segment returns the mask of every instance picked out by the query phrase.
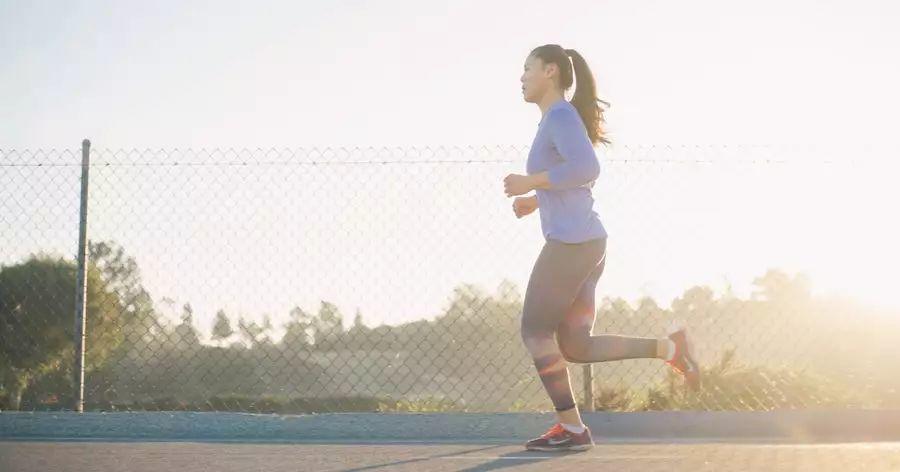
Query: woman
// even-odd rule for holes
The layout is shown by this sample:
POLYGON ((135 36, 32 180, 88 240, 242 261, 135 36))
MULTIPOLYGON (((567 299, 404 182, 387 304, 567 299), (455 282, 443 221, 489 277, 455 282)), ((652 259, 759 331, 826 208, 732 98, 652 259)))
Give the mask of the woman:
POLYGON ((520 196, 535 190, 535 195, 515 198, 512 208, 518 219, 538 210, 546 242, 534 266, 526 291, 522 320, 522 336, 542 382, 557 412, 558 422, 545 435, 527 442, 526 449, 543 451, 584 450, 593 446, 590 431, 583 423, 573 397, 566 362, 588 363, 641 358, 658 358, 664 360, 677 372, 683 375, 691 388, 699 388, 700 370, 693 358, 691 346, 685 329, 679 329, 661 339, 609 335, 591 336, 595 313, 594 294, 596 285, 604 269, 607 233, 594 210, 591 188, 599 173, 599 164, 593 146, 599 143, 609 144, 602 130, 603 118, 592 73, 582 56, 573 50, 554 45, 544 45, 533 50, 527 58, 521 80, 524 100, 540 107, 542 117, 527 160, 527 175, 511 174, 504 179, 506 196, 520 196), (573 78, 578 83, 571 102, 565 99, 565 93, 573 84, 573 78))

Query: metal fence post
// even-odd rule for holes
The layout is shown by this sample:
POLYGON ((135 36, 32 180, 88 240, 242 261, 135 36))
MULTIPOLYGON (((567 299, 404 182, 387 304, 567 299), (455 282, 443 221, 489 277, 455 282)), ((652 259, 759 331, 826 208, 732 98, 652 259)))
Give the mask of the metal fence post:
POLYGON ((588 363, 583 366, 583 373, 584 403, 583 411, 589 412, 594 411, 593 379, 593 374, 592 370, 593 364, 588 363))
POLYGON ((75 354, 74 385, 75 389, 73 409, 78 412, 83 412, 84 402, 84 368, 86 332, 86 306, 88 251, 87 238, 88 196, 90 160, 90 141, 86 138, 82 143, 82 165, 81 188, 78 253, 77 284, 75 318, 75 354))

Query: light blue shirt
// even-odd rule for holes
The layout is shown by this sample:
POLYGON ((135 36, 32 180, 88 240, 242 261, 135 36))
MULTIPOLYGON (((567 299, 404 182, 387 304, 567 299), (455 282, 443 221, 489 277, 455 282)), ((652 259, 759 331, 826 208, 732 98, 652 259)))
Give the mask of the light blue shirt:
POLYGON ((584 125, 575 107, 563 98, 551 105, 541 120, 527 159, 527 173, 531 175, 547 171, 551 188, 536 190, 542 230, 546 239, 553 239, 566 243, 578 243, 607 237, 606 231, 593 207, 592 187, 600 172, 599 162, 584 125))

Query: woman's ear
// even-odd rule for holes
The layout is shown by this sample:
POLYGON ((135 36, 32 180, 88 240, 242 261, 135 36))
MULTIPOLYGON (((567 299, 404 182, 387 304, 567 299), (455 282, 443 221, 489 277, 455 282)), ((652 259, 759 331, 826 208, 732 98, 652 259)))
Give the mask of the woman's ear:
POLYGON ((546 78, 552 78, 556 74, 558 74, 559 69, 557 64, 551 62, 543 65, 543 71, 546 78))

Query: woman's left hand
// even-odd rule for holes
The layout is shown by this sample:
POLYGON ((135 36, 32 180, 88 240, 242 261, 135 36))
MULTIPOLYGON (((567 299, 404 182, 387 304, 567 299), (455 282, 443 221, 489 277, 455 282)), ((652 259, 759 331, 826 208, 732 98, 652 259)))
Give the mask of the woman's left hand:
POLYGON ((504 186, 505 192, 508 197, 514 196, 523 195, 533 190, 533 185, 530 177, 525 175, 509 174, 504 180, 504 186))

